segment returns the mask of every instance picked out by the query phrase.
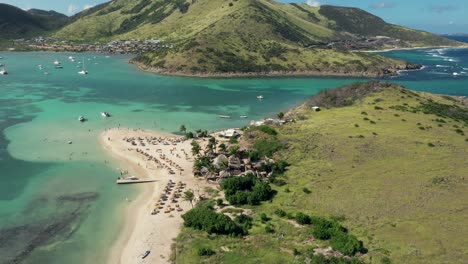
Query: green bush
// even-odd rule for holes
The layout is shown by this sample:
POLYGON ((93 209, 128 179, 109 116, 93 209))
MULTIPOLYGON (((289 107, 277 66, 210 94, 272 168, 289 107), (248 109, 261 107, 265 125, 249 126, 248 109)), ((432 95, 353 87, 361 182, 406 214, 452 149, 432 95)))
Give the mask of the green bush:
POLYGON ((224 205, 223 200, 224 199, 218 198, 216 201, 217 206, 221 207, 222 206, 224 205))
POLYGON ((276 209, 274 213, 278 216, 280 217, 284 217, 286 216, 286 212, 285 211, 281 209, 276 209))
POLYGON ((185 226, 200 230, 205 231, 210 234, 219 234, 235 236, 240 236, 246 233, 242 227, 238 225, 226 215, 219 213, 217 213, 210 208, 205 206, 200 206, 192 209, 182 216, 185 226))
POLYGON ((215 252, 209 248, 202 247, 197 250, 197 255, 200 256, 210 256, 215 254, 215 252))
POLYGON ((363 250, 363 247, 362 242, 358 240, 355 236, 344 233, 338 233, 331 238, 330 243, 333 249, 337 250, 346 255, 353 255, 363 250))
POLYGON ((310 225, 311 223, 311 217, 301 212, 300 212, 296 214, 295 218, 297 223, 298 223, 302 225, 310 225))
POLYGON ((225 195, 230 204, 235 205, 242 205, 246 204, 253 205, 258 205, 261 201, 265 201, 271 199, 273 191, 268 183, 260 181, 256 176, 250 174, 243 177, 231 177, 224 180, 221 184, 221 188, 225 191, 225 195))
POLYGON ((250 229, 252 226, 253 218, 249 216, 244 214, 239 214, 241 215, 236 216, 235 221, 238 223, 246 230, 250 229))
POLYGON ((269 135, 274 136, 276 136, 278 134, 276 130, 273 128, 267 125, 259 125, 261 126, 252 127, 251 130, 257 130, 269 135))
POLYGON ((264 222, 269 222, 267 221, 272 220, 264 213, 263 212, 260 216, 261 221, 264 222))

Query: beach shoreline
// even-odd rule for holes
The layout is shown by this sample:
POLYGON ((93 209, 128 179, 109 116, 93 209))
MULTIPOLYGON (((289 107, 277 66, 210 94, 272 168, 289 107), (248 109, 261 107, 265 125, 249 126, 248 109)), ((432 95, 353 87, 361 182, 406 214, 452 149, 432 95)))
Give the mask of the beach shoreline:
POLYGON ((171 206, 174 210, 166 214, 162 208, 156 215, 151 214, 156 209, 154 205, 162 200, 157 197, 163 197, 169 182, 184 184, 184 191, 191 189, 198 195, 204 191, 202 188, 210 186, 206 181, 196 179, 192 174, 193 159, 190 153, 190 142, 177 136, 160 132, 139 129, 119 128, 105 130, 100 136, 99 141, 103 148, 114 157, 122 169, 137 174, 136 176, 142 179, 155 179, 156 182, 142 184, 142 189, 135 200, 124 210, 124 224, 117 240, 112 247, 107 263, 117 264, 148 263, 170 263, 171 247, 173 241, 177 236, 183 223, 181 215, 191 209, 191 204, 177 197, 177 204, 172 200, 167 201, 164 207, 171 206), (149 152, 155 159, 166 156, 177 169, 167 167, 161 168, 153 166, 154 159, 148 159, 149 152), (146 258, 142 258, 146 250, 151 252, 146 258), (176 143, 166 144, 166 139, 176 143), (168 173, 169 169, 174 170, 174 174, 168 173), (132 145, 134 141, 138 142, 138 146, 132 145), (156 144, 156 138, 162 142, 156 144))

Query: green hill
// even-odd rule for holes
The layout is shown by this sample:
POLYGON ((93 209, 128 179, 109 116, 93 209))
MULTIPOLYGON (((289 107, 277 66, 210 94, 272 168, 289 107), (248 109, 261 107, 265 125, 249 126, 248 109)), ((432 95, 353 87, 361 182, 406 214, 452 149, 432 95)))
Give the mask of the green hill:
POLYGON ((66 16, 53 11, 46 11, 34 9, 26 11, 10 5, 0 3, 0 38, 4 40, 7 39, 29 37, 36 36, 42 34, 46 34, 51 31, 64 26, 68 22, 68 18, 66 16))
POLYGON ((324 6, 320 8, 301 4, 283 4, 270 0, 199 0, 195 1, 175 0, 145 0, 133 1, 115 0, 87 12, 55 34, 56 37, 70 39, 77 41, 86 41, 140 38, 159 38, 173 44, 175 48, 145 53, 134 60, 143 67, 160 72, 184 74, 215 74, 273 72, 288 74, 380 75, 387 71, 393 72, 406 67, 406 63, 374 55, 352 52, 345 48, 330 48, 326 44, 335 42, 342 43, 359 41, 363 36, 386 35, 393 38, 399 38, 405 47, 424 45, 456 45, 460 44, 431 34, 388 24, 376 17, 359 9, 324 6))
MULTIPOLYGON (((334 240, 320 239, 318 230, 324 228, 317 217, 324 217, 333 223, 338 223, 359 239, 367 250, 355 256, 366 263, 466 263, 468 236, 466 227, 468 196, 467 188, 468 162, 466 158, 468 147, 468 108, 466 98, 463 104, 451 97, 412 91, 397 85, 375 82, 371 82, 325 91, 314 97, 301 106, 286 114, 286 119, 293 118, 297 121, 276 128, 277 134, 270 129, 261 128, 267 133, 253 133, 248 128, 240 141, 242 147, 245 140, 256 142, 250 145, 251 151, 282 143, 283 147, 273 156, 277 160, 286 160, 290 165, 284 174, 270 179, 271 185, 277 192, 272 201, 253 206, 226 207, 217 211, 239 215, 241 211, 252 216, 253 220, 249 225, 249 234, 241 238, 215 235, 185 227, 174 245, 173 259, 179 263, 361 263, 356 261, 328 262, 312 255, 314 249, 327 247, 331 244, 335 249, 334 240), (296 225, 298 211, 313 217, 311 225, 296 225), (199 254, 201 248, 214 251, 209 257, 199 254), (320 106, 323 110, 315 113, 310 106, 320 106)), ((224 194, 211 191, 215 195, 214 199, 222 198, 224 194)), ((236 222, 242 223, 240 218, 236 218, 236 222)))

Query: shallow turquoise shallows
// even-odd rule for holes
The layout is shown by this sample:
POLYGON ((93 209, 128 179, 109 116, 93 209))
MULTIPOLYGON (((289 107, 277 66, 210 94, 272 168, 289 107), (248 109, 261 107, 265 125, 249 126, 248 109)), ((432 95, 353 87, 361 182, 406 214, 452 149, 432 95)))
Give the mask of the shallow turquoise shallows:
MULTIPOLYGON (((111 247, 116 239, 123 224, 122 211, 138 194, 138 186, 116 186, 114 180, 118 175, 118 165, 98 145, 98 134, 106 128, 117 127, 145 128, 175 133, 182 123, 191 130, 200 129, 215 130, 246 125, 248 121, 274 115, 300 103, 308 97, 321 91, 364 79, 320 78, 201 79, 163 76, 142 72, 127 63, 129 57, 87 54, 45 53, 29 53, 2 53, 0 63, 6 64, 9 75, 0 75, 0 128, 3 133, 0 137, 0 263, 104 263, 111 247), (89 75, 79 75, 83 61, 89 75), (64 69, 55 69, 54 60, 60 61, 64 69), (113 117, 102 118, 100 112, 109 112, 113 117), (81 114, 89 120, 82 123, 77 120, 81 114), (231 115, 232 119, 219 119, 218 115, 231 115), (76 57, 75 62, 68 60, 69 55, 76 57), (261 101, 257 99, 260 94, 265 98, 261 101), (247 115, 248 119, 241 119, 240 115, 247 115)), ((399 77, 390 80, 406 85, 411 89, 456 95, 468 95, 468 54, 466 50, 427 50, 384 53, 385 55, 410 60, 427 66, 424 70, 404 73, 399 77)))

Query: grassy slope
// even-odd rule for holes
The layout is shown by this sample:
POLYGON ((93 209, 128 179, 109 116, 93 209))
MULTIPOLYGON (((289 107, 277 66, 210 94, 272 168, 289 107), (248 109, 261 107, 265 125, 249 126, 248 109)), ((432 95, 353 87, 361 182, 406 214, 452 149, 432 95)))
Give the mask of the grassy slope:
MULTIPOLYGON (((302 4, 288 5, 268 0, 198 0, 191 4, 186 12, 181 12, 176 3, 185 1, 151 0, 128 1, 118 0, 102 6, 93 12, 89 12, 54 35, 60 38, 66 38, 82 41, 139 38, 162 38, 176 44, 174 49, 168 52, 152 52, 139 57, 136 61, 163 72, 197 74, 232 72, 296 72, 322 74, 334 74, 375 75, 381 74, 386 69, 405 68, 404 62, 373 55, 326 49, 309 49, 304 47, 309 45, 344 38, 346 34, 336 31, 344 29, 342 21, 335 21, 333 15, 323 16, 321 9, 302 4)), ((405 29, 411 36, 424 34, 416 31, 405 29)), ((379 19, 369 15, 369 19, 379 19)))
MULTIPOLYGON (((295 259, 291 252, 296 249, 304 253, 321 242, 311 240, 311 230, 307 227, 296 227, 286 220, 272 214, 278 207, 290 213, 301 211, 320 216, 343 216, 347 219, 342 223, 363 242, 370 252, 362 258, 371 263, 379 263, 384 256, 389 256, 393 263, 463 263, 468 253, 465 246, 468 242, 466 226, 468 197, 466 177, 468 173, 466 136, 455 133, 455 125, 468 133, 466 124, 442 117, 447 123, 436 122, 437 115, 391 110, 389 106, 402 105, 416 106, 430 99, 450 106, 456 103, 440 96, 424 93, 414 93, 396 86, 371 95, 352 106, 330 109, 314 113, 304 106, 297 111, 302 120, 284 127, 280 130, 280 138, 287 142, 289 147, 278 153, 292 164, 285 176, 287 185, 274 188, 279 191, 272 203, 266 203, 254 208, 256 221, 250 235, 244 239, 210 236, 185 228, 177 240, 177 263, 200 263, 202 259, 195 253, 197 249, 204 246, 214 249, 217 253, 213 256, 202 260, 212 263, 303 263, 300 257, 295 259), (259 213, 267 213, 275 230, 275 234, 266 234, 259 218, 259 213), (309 195, 303 192, 304 186, 312 191, 309 195), (226 252, 222 250, 223 245, 232 251, 226 252), (375 105, 385 109, 375 111, 375 105), (377 124, 362 120, 368 118, 377 124), (432 127, 422 130, 418 127, 432 127), (362 115, 363 110, 369 115, 362 115), (431 148, 428 143, 436 145, 431 148)), ((464 115, 467 119, 468 108, 459 106, 465 110, 464 115)))

